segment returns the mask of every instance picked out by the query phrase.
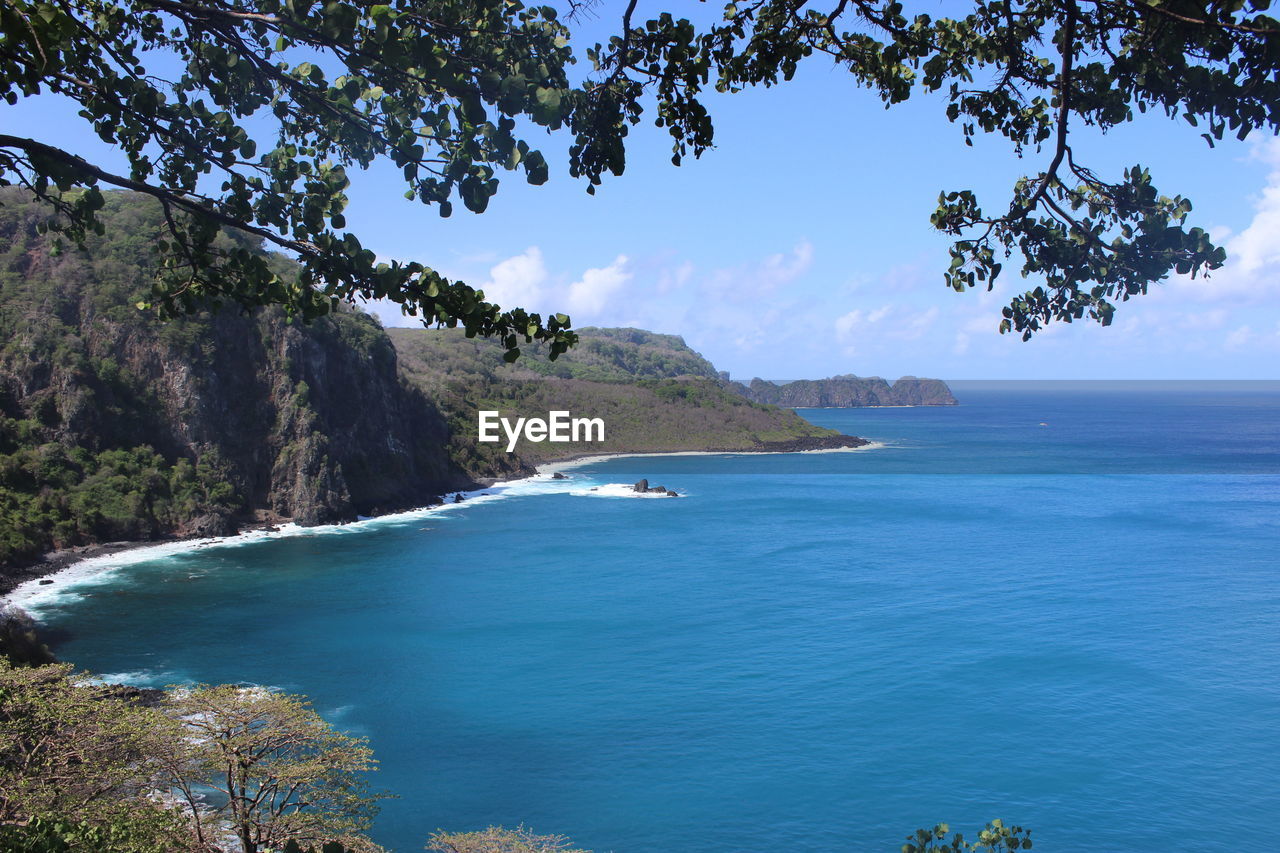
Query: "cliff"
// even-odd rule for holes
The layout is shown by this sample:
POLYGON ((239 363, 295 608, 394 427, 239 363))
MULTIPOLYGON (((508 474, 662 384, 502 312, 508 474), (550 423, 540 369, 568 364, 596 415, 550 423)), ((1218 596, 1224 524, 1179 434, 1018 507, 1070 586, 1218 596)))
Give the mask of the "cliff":
POLYGON ((815 407, 916 406, 937 406, 956 405, 957 401, 946 384, 941 380, 904 377, 891 384, 878 377, 861 377, 843 375, 819 380, 799 380, 779 384, 756 378, 749 385, 739 382, 733 383, 736 390, 753 402, 796 408, 815 407))
POLYGON ((163 323, 136 308, 154 275, 149 244, 158 232, 158 209, 147 200, 121 193, 107 194, 107 235, 91 237, 85 251, 61 245, 36 229, 47 213, 13 189, 0 196, 0 431, 0 564, 23 563, 47 550, 92 542, 231 533, 244 521, 290 519, 306 524, 330 522, 428 502, 437 494, 471 482, 444 451, 449 437, 445 418, 425 396, 400 380, 395 349, 374 320, 357 312, 339 313, 308 326, 291 323, 278 311, 239 312, 233 309, 163 323))
MULTIPOLYGON (((531 346, 517 364, 508 366, 497 343, 468 339, 458 330, 383 329, 374 318, 347 308, 309 325, 292 322, 278 310, 241 311, 230 308, 165 322, 140 309, 156 273, 151 245, 160 233, 160 211, 150 199, 127 193, 106 193, 106 235, 89 237, 84 248, 63 245, 37 228, 49 213, 14 188, 0 191, 0 586, 11 585, 46 552, 88 544, 230 534, 246 523, 291 520, 308 526, 437 502, 439 495, 487 480, 530 474, 537 463, 585 454, 690 450, 799 450, 864 444, 862 440, 812 425, 791 411, 747 400, 707 361, 676 337, 632 329, 583 329, 580 347, 553 363, 531 346), (492 408, 509 417, 544 417, 553 409, 605 420, 606 441, 559 444, 521 442, 516 453, 477 440, 477 411, 492 408)), ((267 255, 283 275, 292 271, 288 259, 267 255)), ((262 247, 241 234, 224 235, 260 252, 262 247)))

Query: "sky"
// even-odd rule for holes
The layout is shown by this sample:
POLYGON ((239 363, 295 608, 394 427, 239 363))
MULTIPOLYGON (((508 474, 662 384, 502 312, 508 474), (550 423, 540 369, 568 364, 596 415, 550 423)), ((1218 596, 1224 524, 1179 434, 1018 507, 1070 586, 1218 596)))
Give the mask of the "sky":
MULTIPOLYGON (((470 214, 459 203, 451 219, 403 198, 404 186, 391 167, 350 172, 348 227, 382 258, 420 261, 479 288, 500 305, 571 314, 575 326, 632 326, 683 336, 687 343, 736 378, 796 379, 842 374, 980 379, 1280 379, 1280 140, 1263 134, 1210 147, 1184 122, 1148 115, 1105 136, 1081 131, 1073 137, 1074 149, 1104 178, 1140 161, 1162 192, 1184 194, 1196 204, 1192 219, 1228 250, 1228 264, 1207 280, 1175 278, 1153 287, 1151 294, 1120 305, 1111 328, 1088 322, 1052 326, 1028 342, 996 331, 1009 294, 1035 286, 1008 263, 997 290, 956 293, 942 284, 949 241, 928 224, 940 190, 973 188, 989 209, 1003 209, 1016 178, 1042 169, 1048 152, 1019 161, 1002 138, 988 138, 967 149, 958 126, 946 122, 943 99, 920 97, 887 111, 875 96, 854 86, 847 74, 814 59, 788 85, 710 98, 718 147, 675 168, 665 131, 643 125, 631 132, 626 174, 607 180, 594 197, 568 175, 564 135, 530 137, 552 164, 550 182, 530 188, 518 173, 508 173, 485 214, 470 214)), ((2 108, 30 134, 100 158, 112 156, 69 109, 44 97, 2 108)), ((393 306, 368 306, 387 325, 415 325, 393 306)))

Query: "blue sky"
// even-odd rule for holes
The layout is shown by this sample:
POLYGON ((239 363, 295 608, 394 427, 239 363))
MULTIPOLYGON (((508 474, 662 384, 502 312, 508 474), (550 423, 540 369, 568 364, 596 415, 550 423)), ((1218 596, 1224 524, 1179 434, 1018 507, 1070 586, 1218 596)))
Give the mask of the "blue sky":
MULTIPOLYGON (((509 177, 483 216, 460 212, 447 221, 397 198, 394 176, 371 175, 352 190, 352 223, 386 257, 418 257, 474 285, 500 303, 571 313, 576 325, 630 325, 678 335, 735 377, 809 378, 847 372, 894 377, 907 374, 953 378, 1277 378, 1280 352, 1280 299, 1273 288, 1280 275, 1280 143, 1261 134, 1244 143, 1227 142, 1211 150, 1187 124, 1153 116, 1104 136, 1079 133, 1073 143, 1104 176, 1139 161, 1150 168, 1159 188, 1191 197, 1197 223, 1208 228, 1231 252, 1230 264, 1207 281, 1173 280, 1120 307, 1110 329, 1091 323, 1055 326, 1029 343, 996 331, 1008 293, 1031 286, 1010 268, 997 292, 954 293, 941 283, 949 242, 928 224, 939 190, 973 187, 993 210, 1004 205, 1016 177, 1040 169, 1047 157, 1018 160, 1000 138, 964 147, 959 127, 946 122, 941 99, 922 98, 886 111, 876 97, 851 85, 848 76, 814 61, 790 85, 714 98, 718 146, 699 159, 674 168, 663 131, 640 127, 633 133, 626 172, 592 196, 563 172, 562 142, 550 137, 543 147, 553 165, 552 181, 535 189, 509 177)), ((388 325, 405 323, 393 310, 377 312, 388 325)))
MULTIPOLYGON (((927 221, 940 190, 972 187, 991 210, 1003 207, 1016 177, 1040 169, 1048 157, 1031 154, 1021 163, 999 138, 964 147, 959 127, 946 122, 941 99, 923 97, 887 111, 874 96, 853 86, 848 76, 815 60, 783 87, 711 98, 719 145, 699 160, 672 167, 666 132, 643 126, 632 132, 626 175, 611 179, 593 196, 566 174, 562 136, 534 139, 551 161, 553 178, 543 187, 528 187, 512 172, 484 215, 458 210, 450 220, 404 197, 393 169, 353 172, 348 226, 382 257, 419 260, 478 287, 500 304, 571 313, 576 325, 629 325, 679 335, 734 377, 809 378, 841 373, 979 378, 1280 378, 1280 141, 1262 134, 1210 150, 1193 127, 1153 115, 1104 137, 1080 132, 1074 149, 1104 177, 1138 161, 1149 167, 1160 190, 1188 195, 1195 203, 1194 219, 1229 249, 1229 264, 1207 281, 1175 279, 1120 307, 1110 329, 1087 323, 1053 327, 1028 343, 995 331, 1009 293, 1030 286, 1009 264, 998 291, 956 294, 942 284, 948 243, 927 221)), ((103 159, 112 157, 72 112, 46 99, 33 99, 6 110, 30 134, 103 159)), ((388 326, 414 323, 383 306, 370 306, 388 326)))

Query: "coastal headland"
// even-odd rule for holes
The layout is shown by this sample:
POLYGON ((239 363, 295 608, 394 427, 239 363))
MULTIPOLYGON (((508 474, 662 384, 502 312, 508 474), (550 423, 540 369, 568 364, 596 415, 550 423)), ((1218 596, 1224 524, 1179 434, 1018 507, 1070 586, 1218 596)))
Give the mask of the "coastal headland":
MULTIPOLYGON (((866 440, 813 425, 788 408, 755 401, 680 338, 634 329, 580 329, 580 345, 554 362, 531 346, 514 365, 504 361, 502 346, 450 329, 383 329, 375 318, 349 306, 307 325, 274 310, 217 311, 164 322, 139 309, 156 271, 141 238, 163 214, 150 200, 127 193, 108 193, 105 214, 117 226, 87 238, 84 248, 58 248, 39 226, 48 212, 14 189, 6 189, 0 209, 0 230, 9 263, 0 274, 0 324, 9 334, 0 349, 0 487, 7 498, 0 512, 0 593, 93 557, 150 543, 204 541, 293 524, 303 527, 341 523, 439 505, 444 496, 532 476, 540 465, 596 455, 695 451, 787 453, 866 446, 866 440), (604 422, 605 441, 519 444, 513 450, 477 441, 477 412, 485 408, 518 417, 564 408, 604 422)), ((286 257, 266 255, 286 275, 292 269, 286 257)))

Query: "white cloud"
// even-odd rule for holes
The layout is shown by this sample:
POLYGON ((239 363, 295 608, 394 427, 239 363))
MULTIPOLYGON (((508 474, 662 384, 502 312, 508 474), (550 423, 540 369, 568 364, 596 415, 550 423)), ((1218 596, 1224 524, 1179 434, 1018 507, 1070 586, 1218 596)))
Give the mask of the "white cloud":
POLYGON ((1244 348, 1250 344, 1257 336, 1251 327, 1246 324, 1235 329, 1228 334, 1224 342, 1224 347, 1229 350, 1239 350, 1244 348))
POLYGON ((837 341, 843 345, 843 353, 848 356, 857 355, 863 348, 866 343, 873 343, 883 337, 883 330, 876 329, 892 312, 892 306, 887 304, 872 310, 856 309, 838 317, 834 323, 837 341))
POLYGON ((992 313, 985 311, 975 312, 970 312, 967 317, 961 316, 955 317, 951 325, 957 329, 953 342, 952 351, 955 355, 963 355, 969 352, 974 336, 984 336, 997 337, 998 320, 992 313))
POLYGON ((611 298, 632 280, 634 274, 628 270, 628 258, 624 255, 618 255, 608 267, 587 269, 580 279, 569 286, 567 297, 568 309, 577 323, 579 315, 595 316, 600 314, 609 303, 611 298))
POLYGON ((1247 349, 1251 349, 1255 351, 1269 351, 1280 347, 1280 322, 1273 331, 1269 333, 1265 330, 1256 332, 1250 324, 1242 325, 1231 331, 1226 337, 1223 344, 1224 349, 1231 351, 1239 351, 1247 349))
POLYGON ((384 327, 414 327, 421 326, 421 317, 413 317, 404 315, 400 305, 390 300, 379 299, 377 300, 360 300, 360 307, 367 313, 375 316, 384 327))
POLYGON ((533 246, 523 253, 503 260, 489 270, 489 279, 481 287, 487 301, 495 303, 506 309, 519 307, 534 310, 541 303, 548 275, 540 248, 533 246))
POLYGON ((802 278, 812 265, 814 258, 813 245, 807 240, 802 240, 788 253, 777 253, 769 255, 759 261, 716 270, 705 282, 706 288, 717 293, 720 298, 740 302, 749 302, 757 305, 773 296, 779 289, 802 278))
POLYGON ((890 332, 891 336, 901 340, 911 341, 919 339, 925 335, 938 319, 941 310, 936 306, 932 306, 925 311, 911 314, 902 324, 890 332))
POLYGON ((759 271, 759 277, 767 290, 771 291, 784 284, 790 283, 805 274, 812 265, 814 253, 812 243, 803 239, 789 254, 775 254, 766 258, 759 271))
POLYGON ((657 290, 659 294, 665 294, 682 288, 691 278, 694 272, 694 265, 689 261, 685 261, 675 269, 663 268, 658 276, 657 290))
POLYGON ((1254 216, 1248 225, 1238 233, 1210 231, 1211 235, 1227 250, 1227 260, 1223 267, 1204 279, 1174 278, 1178 290, 1205 300, 1215 300, 1225 297, 1253 301, 1275 296, 1280 269, 1280 140, 1272 139, 1254 148, 1254 156, 1271 166, 1266 181, 1254 205, 1254 216))

